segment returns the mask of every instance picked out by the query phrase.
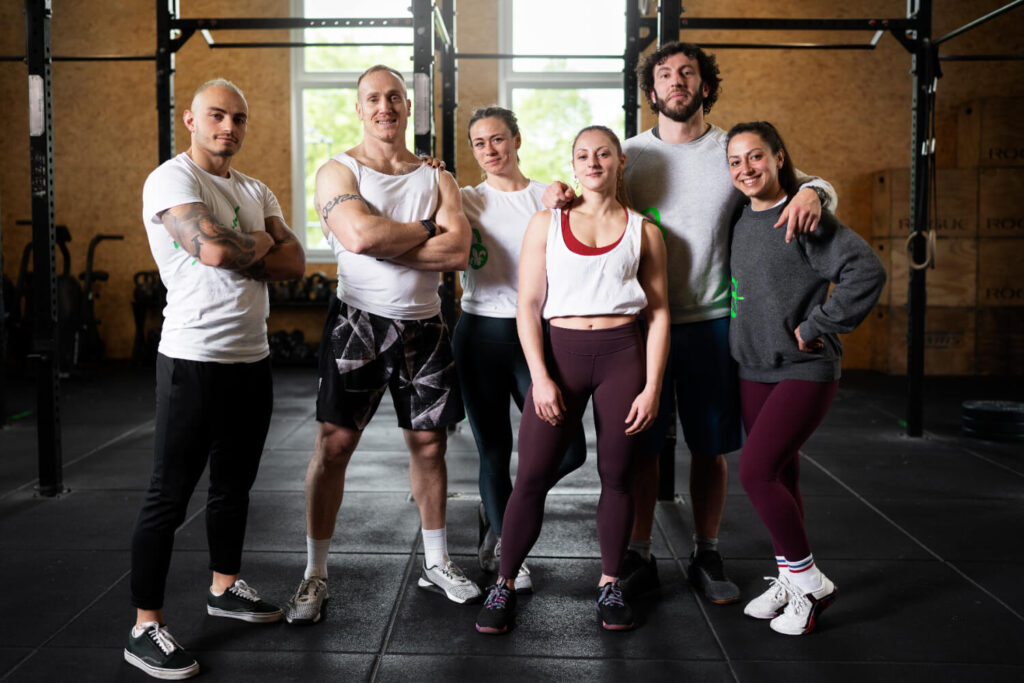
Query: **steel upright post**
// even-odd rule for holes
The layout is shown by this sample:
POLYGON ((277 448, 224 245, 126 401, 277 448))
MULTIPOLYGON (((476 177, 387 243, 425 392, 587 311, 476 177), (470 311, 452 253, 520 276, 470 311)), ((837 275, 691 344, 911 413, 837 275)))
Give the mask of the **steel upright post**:
POLYGON ((177 6, 176 0, 156 0, 156 98, 158 114, 158 163, 162 163, 173 157, 174 143, 174 119, 175 115, 174 86, 175 54, 173 50, 170 29, 171 18, 176 18, 177 6))
MULTIPOLYGON (((912 110, 910 199, 911 263, 924 263, 927 257, 928 203, 928 190, 930 183, 931 158, 934 152, 929 123, 931 119, 936 78, 937 52, 932 40, 932 0, 908 0, 908 19, 912 14, 917 20, 915 47, 913 55, 913 101, 912 110)), ((924 329, 926 305, 926 271, 922 268, 910 268, 908 289, 907 374, 908 385, 906 429, 908 436, 922 436, 923 422, 924 329)))
POLYGON ((50 46, 51 0, 26 0, 26 41, 28 64, 30 154, 32 209, 33 275, 33 333, 32 352, 37 372, 37 433, 39 476, 39 494, 46 496, 55 496, 63 492, 61 434, 59 404, 59 348, 57 329, 55 216, 53 188, 52 64, 50 46))

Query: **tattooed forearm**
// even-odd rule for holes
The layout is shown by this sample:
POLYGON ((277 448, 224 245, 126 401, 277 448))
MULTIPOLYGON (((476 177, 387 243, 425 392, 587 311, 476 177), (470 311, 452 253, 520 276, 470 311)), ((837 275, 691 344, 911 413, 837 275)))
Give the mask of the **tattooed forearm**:
POLYGON ((267 269, 265 258, 261 258, 252 263, 250 266, 241 271, 243 275, 251 279, 259 281, 268 281, 271 279, 271 275, 267 269))
POLYGON ((162 218, 165 227, 175 239, 176 245, 182 248, 197 260, 202 260, 207 251, 212 251, 216 254, 218 267, 239 271, 252 265, 256 257, 255 241, 252 237, 219 224, 205 205, 196 203, 177 207, 167 211, 162 218))
POLYGON ((327 223, 328 216, 335 206, 342 202, 354 200, 364 201, 360 195, 356 194, 341 194, 333 197, 323 208, 321 212, 321 216, 324 222, 327 223))

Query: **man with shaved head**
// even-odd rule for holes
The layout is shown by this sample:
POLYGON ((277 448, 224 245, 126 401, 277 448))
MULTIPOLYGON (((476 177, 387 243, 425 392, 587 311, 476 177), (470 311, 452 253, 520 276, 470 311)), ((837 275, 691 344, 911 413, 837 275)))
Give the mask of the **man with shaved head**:
POLYGON ((318 622, 327 599, 327 555, 342 499, 347 465, 385 391, 389 389, 410 456, 410 485, 420 513, 425 558, 417 585, 441 592, 457 604, 478 600, 482 592, 448 556, 446 541, 446 427, 463 417, 447 325, 440 315, 439 272, 466 268, 471 242, 471 229, 462 211, 459 190, 450 174, 425 165, 406 147, 405 137, 411 106, 402 74, 381 64, 366 70, 358 79, 356 112, 364 130, 361 143, 327 161, 317 172, 315 201, 322 229, 338 260, 337 300, 333 300, 321 341, 317 409, 319 429, 306 476, 307 569, 295 594, 284 609, 288 623, 307 624, 318 622))
POLYGON ((248 126, 248 106, 240 90, 229 81, 218 79, 200 85, 183 120, 191 135, 191 147, 151 172, 143 189, 143 216, 150 246, 168 295, 158 353, 154 462, 150 486, 137 521, 132 541, 131 597, 138 615, 124 652, 126 661, 158 679, 183 679, 197 674, 200 666, 169 634, 161 614, 175 531, 185 520, 189 500, 205 467, 209 464, 206 524, 212 579, 207 598, 207 614, 253 622, 279 621, 283 611, 260 599, 256 591, 239 577, 250 490, 256 476, 270 419, 273 400, 266 325, 268 310, 267 281, 301 278, 306 264, 302 247, 284 222, 276 197, 264 184, 231 168, 233 157, 240 151, 248 126))

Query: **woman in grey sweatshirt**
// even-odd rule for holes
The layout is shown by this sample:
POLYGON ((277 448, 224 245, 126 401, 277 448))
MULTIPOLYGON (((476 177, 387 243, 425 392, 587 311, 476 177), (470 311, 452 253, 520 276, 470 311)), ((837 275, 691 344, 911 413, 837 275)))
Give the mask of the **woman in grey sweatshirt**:
POLYGON ((771 629, 787 635, 800 635, 813 630, 818 614, 834 601, 837 588, 814 563, 804 524, 804 511, 799 486, 799 450, 823 419, 835 395, 840 374, 842 347, 836 333, 850 333, 868 314, 877 301, 885 281, 885 270, 871 247, 826 209, 816 230, 787 242, 785 232, 772 228, 797 186, 792 161, 776 129, 764 121, 736 125, 728 134, 727 158, 734 185, 751 200, 737 214, 731 245, 731 292, 730 351, 739 365, 741 405, 747 437, 740 459, 740 481, 770 534, 779 571, 766 592, 749 602, 744 611, 748 616, 771 620, 771 629))

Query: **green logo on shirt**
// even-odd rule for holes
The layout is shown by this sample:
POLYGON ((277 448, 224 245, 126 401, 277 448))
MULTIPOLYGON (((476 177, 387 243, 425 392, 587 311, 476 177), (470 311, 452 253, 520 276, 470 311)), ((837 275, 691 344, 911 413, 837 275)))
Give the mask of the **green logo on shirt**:
POLYGON ((649 218, 661 231, 663 239, 667 239, 667 232, 661 223, 660 211, 655 207, 650 207, 640 212, 649 218))
POLYGON ((744 300, 744 297, 738 295, 738 285, 737 280, 733 277, 731 280, 731 291, 730 314, 731 318, 737 318, 737 302, 744 300))
POLYGON ((476 228, 472 229, 473 241, 469 258, 469 266, 475 270, 482 268, 486 263, 488 259, 488 252, 482 243, 482 236, 476 228))
POLYGON ((236 206, 234 209, 234 216, 232 224, 232 228, 238 230, 238 214, 240 210, 240 206, 236 206))

